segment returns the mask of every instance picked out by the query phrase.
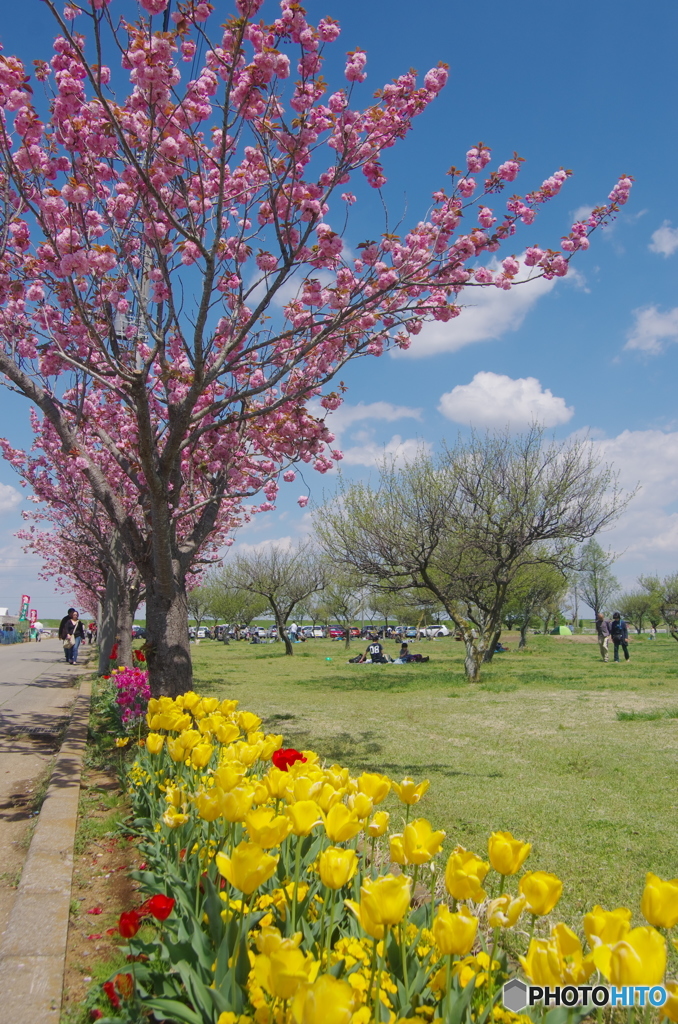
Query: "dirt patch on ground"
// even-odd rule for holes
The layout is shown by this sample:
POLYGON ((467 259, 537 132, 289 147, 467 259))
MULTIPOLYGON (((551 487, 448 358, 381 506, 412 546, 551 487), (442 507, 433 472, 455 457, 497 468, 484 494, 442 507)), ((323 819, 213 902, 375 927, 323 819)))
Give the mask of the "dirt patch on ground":
POLYGON ((82 1006, 94 980, 102 980, 123 962, 119 947, 122 943, 116 927, 120 913, 137 905, 139 901, 135 884, 128 876, 129 871, 139 866, 140 859, 135 843, 120 834, 119 823, 125 811, 117 777, 98 771, 87 771, 83 777, 74 869, 62 1008, 62 1023, 78 1022, 90 1019, 82 1006))

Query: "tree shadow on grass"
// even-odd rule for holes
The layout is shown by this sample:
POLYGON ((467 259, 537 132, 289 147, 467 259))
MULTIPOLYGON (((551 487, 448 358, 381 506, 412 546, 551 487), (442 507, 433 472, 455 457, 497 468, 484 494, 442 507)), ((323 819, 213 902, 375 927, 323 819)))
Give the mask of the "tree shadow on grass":
POLYGON ((357 674, 353 676, 334 674, 297 681, 297 685, 311 688, 366 692, 406 692, 464 686, 468 685, 463 675, 453 675, 449 671, 441 670, 433 673, 429 671, 424 674, 419 670, 409 670, 398 665, 395 670, 389 671, 389 666, 356 666, 357 674))

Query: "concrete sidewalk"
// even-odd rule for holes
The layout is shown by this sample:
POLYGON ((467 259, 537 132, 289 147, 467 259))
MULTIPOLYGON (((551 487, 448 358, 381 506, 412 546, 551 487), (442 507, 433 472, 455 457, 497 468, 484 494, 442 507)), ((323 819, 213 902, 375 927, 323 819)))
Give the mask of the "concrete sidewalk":
POLYGON ((3 1018, 16 1024, 59 1021, 73 866, 73 847, 79 801, 81 764, 86 742, 90 691, 89 681, 77 689, 84 668, 67 666, 59 640, 0 649, 0 751, 3 765, 0 778, 0 857, 16 856, 16 828, 22 815, 16 812, 17 792, 30 789, 37 775, 47 767, 66 729, 16 892, 0 901, 4 920, 0 919, 0 984, 3 1018))

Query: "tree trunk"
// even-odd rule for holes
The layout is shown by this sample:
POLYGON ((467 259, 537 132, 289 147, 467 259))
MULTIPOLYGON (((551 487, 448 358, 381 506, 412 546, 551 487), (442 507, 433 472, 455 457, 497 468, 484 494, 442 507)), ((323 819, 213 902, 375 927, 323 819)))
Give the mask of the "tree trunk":
POLYGON ((527 632, 529 625, 529 621, 527 617, 521 626, 520 630, 520 634, 519 649, 523 649, 527 647, 527 632))
POLYGON ((501 634, 501 626, 493 632, 490 643, 483 655, 483 663, 491 663, 495 652, 495 649, 499 641, 501 634))
POLYGON ((185 584, 175 580, 173 591, 170 595, 161 592, 156 579, 150 576, 145 578, 146 590, 146 654, 151 692, 154 697, 165 695, 175 697, 191 689, 193 681, 188 630, 188 614, 185 584))
POLYGON ((118 644, 118 664, 130 667, 132 663, 132 638, 131 633, 133 621, 133 614, 130 599, 129 591, 121 591, 119 595, 117 615, 116 632, 118 644))
POLYGON ((480 676, 482 657, 482 653, 477 646, 477 642, 471 637, 464 637, 466 651, 465 662, 465 672, 467 680, 474 683, 480 682, 480 676))
POLYGON ((294 652, 293 645, 285 629, 285 622, 276 615, 276 626, 277 626, 280 639, 284 642, 285 648, 285 655, 293 656, 294 652))
POLYGON ((98 633, 97 637, 99 654, 98 669, 98 675, 108 675, 110 670, 110 654, 115 641, 117 626, 118 602, 118 584, 114 573, 109 570, 106 580, 106 589, 103 603, 101 619, 98 625, 98 633))

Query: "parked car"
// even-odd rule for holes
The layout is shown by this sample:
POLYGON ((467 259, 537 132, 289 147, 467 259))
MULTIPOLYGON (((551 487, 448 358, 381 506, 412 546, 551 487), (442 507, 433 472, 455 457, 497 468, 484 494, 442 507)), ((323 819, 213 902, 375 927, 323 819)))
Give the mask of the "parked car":
POLYGON ((211 630, 207 627, 201 627, 197 629, 196 637, 199 639, 212 639, 212 634, 211 630))
POLYGON ((437 623, 439 624, 434 624, 425 628, 423 632, 428 637, 442 637, 450 635, 450 630, 443 624, 437 623))
POLYGON ((356 627, 352 627, 350 631, 350 635, 352 639, 355 639, 360 638, 361 634, 361 630, 360 629, 356 627))
POLYGON ((344 638, 345 635, 345 631, 343 627, 336 625, 330 625, 327 630, 327 636, 331 639, 335 640, 337 639, 344 638))
POLYGON ((146 629, 143 627, 137 625, 133 625, 131 631, 133 639, 146 639, 146 629))
POLYGON ((405 631, 405 637, 410 639, 414 639, 418 637, 420 631, 415 627, 408 627, 405 631))
POLYGON ((303 636, 308 639, 312 638, 314 634, 312 626, 306 626, 301 628, 299 632, 301 636, 303 636))
POLYGON ((325 627, 319 626, 313 626, 311 636, 314 638, 325 638, 327 634, 326 633, 325 627))

